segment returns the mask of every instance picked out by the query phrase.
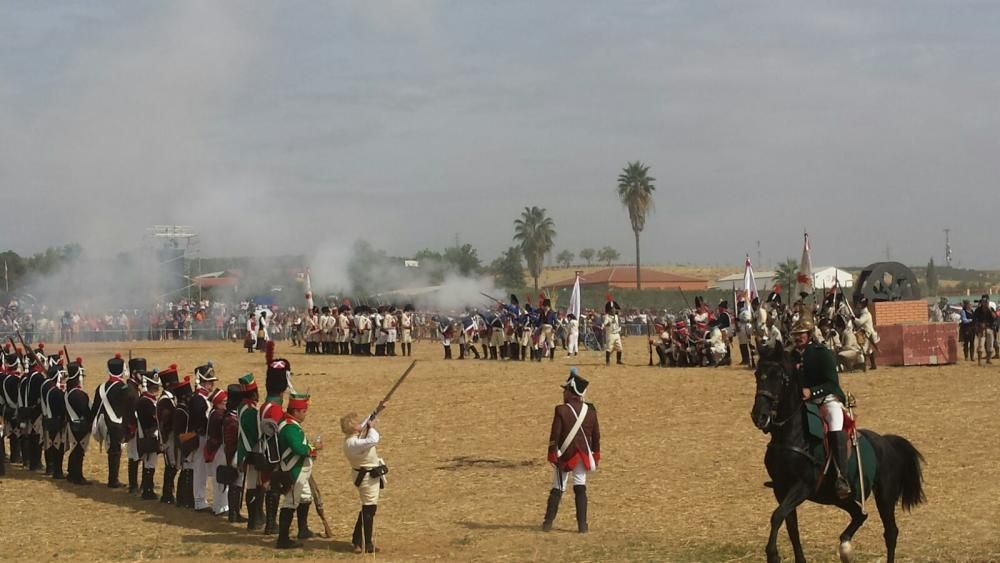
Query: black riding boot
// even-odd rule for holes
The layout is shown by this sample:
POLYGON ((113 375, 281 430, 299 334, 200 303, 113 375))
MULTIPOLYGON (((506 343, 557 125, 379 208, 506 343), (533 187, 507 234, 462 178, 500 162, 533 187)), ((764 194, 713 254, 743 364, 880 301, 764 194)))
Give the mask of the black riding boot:
POLYGON ((135 494, 139 489, 138 479, 139 465, 139 460, 135 460, 127 459, 128 467, 127 466, 128 473, 128 494, 135 494))
POLYGON ((553 523, 558 511, 559 504, 561 500, 562 490, 554 488, 550 490, 545 514, 542 526, 542 530, 547 532, 552 530, 553 523))
POLYGON ((174 491, 174 481, 177 471, 175 467, 167 465, 164 470, 162 492, 160 499, 160 502, 166 504, 172 504, 175 502, 174 491))
POLYGON ((528 351, 529 347, 524 345, 520 345, 520 360, 523 361, 527 361, 528 357, 528 351))
POLYGON ((484 360, 490 359, 489 348, 487 345, 483 344, 484 345, 481 345, 482 350, 482 354, 481 358, 484 360))
POLYGON ((9 437, 10 449, 10 453, 9 462, 12 464, 21 462, 21 450, 19 437, 13 435, 9 437))
POLYGON ((157 496, 155 492, 155 468, 142 468, 142 475, 141 498, 145 500, 157 500, 157 496))
POLYGON ((276 493, 269 491, 264 494, 265 508, 265 520, 264 535, 271 535, 277 532, 277 520, 279 497, 276 493))
POLYGON ((477 348, 474 344, 470 344, 472 345, 468 345, 468 348, 472 353, 475 357, 477 360, 481 359, 479 352, 477 348))
POLYGON ((300 503, 296 509, 297 524, 298 530, 298 539, 308 539, 314 537, 315 534, 308 528, 308 519, 311 503, 300 503))
POLYGON ((242 501, 243 488, 235 485, 229 485, 228 492, 228 504, 229 508, 228 515, 228 521, 232 523, 243 523, 249 521, 240 514, 242 501))
POLYGON ((611 351, 606 351, 605 354, 606 362, 606 366, 610 366, 611 351))
POLYGON ((451 359, 451 347, 449 346, 443 346, 444 354, 444 359, 451 359))
POLYGON ((576 516, 579 533, 587 533, 589 529, 587 522, 587 502, 588 502, 585 485, 574 485, 576 516))
POLYGON ((64 455, 65 451, 63 447, 54 447, 52 457, 53 470, 51 475, 53 479, 61 479, 65 478, 63 467, 64 455))
POLYGON ((52 474, 54 467, 53 458, 53 454, 54 448, 50 446, 51 447, 44 448, 44 467, 45 465, 44 475, 49 476, 52 474))
POLYGON ((301 542, 294 541, 290 537, 290 529, 295 512, 295 509, 287 508, 281 508, 278 523, 278 538, 276 544, 277 549, 285 549, 298 548, 302 547, 301 542))
POLYGON ((834 449, 833 454, 838 473, 835 485, 835 490, 839 498, 844 499, 850 497, 852 492, 851 487, 846 478, 846 474, 848 455, 848 449, 847 434, 841 430, 834 432, 829 432, 830 442, 834 449))
POLYGON ((108 452, 108 478, 107 487, 114 489, 123 487, 119 480, 121 450, 117 452, 108 452))
POLYGON ((617 365, 621 365, 623 364, 622 359, 622 352, 617 350, 616 355, 616 363, 617 365))
POLYGON ((375 356, 377 357, 381 357, 385 356, 385 345, 383 344, 375 344, 375 356))
POLYGON ((870 367, 869 369, 873 370, 877 370, 876 361, 876 353, 872 351, 869 355, 870 367))
POLYGON ((69 469, 67 480, 75 484, 82 485, 88 485, 91 483, 83 477, 83 462, 85 453, 81 447, 78 446, 74 448, 69 457, 68 469, 69 469))
POLYGON ((556 349, 554 346, 553 348, 549 350, 549 357, 550 361, 554 361, 554 357, 556 349))
POLYGON ((0 438, 0 476, 5 476, 6 459, 5 444, 2 438, 0 438))
POLYGON ((28 437, 29 436, 23 435, 18 438, 20 455, 20 461, 23 469, 29 469, 33 455, 28 437))
POLYGON ((363 550, 368 553, 375 552, 373 541, 373 522, 375 513, 377 509, 377 505, 364 505, 359 512, 358 516, 352 537, 352 544, 355 548, 355 552, 359 554, 363 550))
POLYGON ((187 505, 186 492, 187 488, 186 484, 188 472, 184 469, 177 469, 176 488, 176 499, 174 504, 178 508, 185 508, 187 505))

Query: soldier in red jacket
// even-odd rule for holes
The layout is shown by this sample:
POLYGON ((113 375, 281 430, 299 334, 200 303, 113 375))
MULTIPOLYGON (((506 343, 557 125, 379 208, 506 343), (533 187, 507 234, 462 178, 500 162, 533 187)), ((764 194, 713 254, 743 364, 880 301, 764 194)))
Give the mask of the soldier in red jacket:
POLYGON ((596 409, 593 404, 584 402, 583 397, 590 382, 578 375, 575 366, 563 387, 563 404, 556 406, 551 429, 548 450, 548 461, 553 464, 555 475, 542 527, 544 531, 550 531, 557 513, 560 499, 572 475, 578 531, 585 534, 588 530, 586 481, 588 473, 596 469, 600 459, 600 434, 596 409))

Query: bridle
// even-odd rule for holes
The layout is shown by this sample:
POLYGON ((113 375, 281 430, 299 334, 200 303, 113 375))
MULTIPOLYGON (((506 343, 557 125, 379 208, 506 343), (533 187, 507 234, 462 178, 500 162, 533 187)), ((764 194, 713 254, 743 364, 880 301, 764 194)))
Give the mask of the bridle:
MULTIPOLYGON (((776 394, 765 389, 760 389, 756 391, 755 398, 762 397, 766 398, 770 400, 771 408, 768 412, 766 421, 762 429, 765 431, 772 427, 780 428, 787 424, 798 412, 793 410, 788 416, 783 419, 777 420, 777 412, 780 401, 780 397, 776 394)), ((782 388, 786 387, 791 382, 787 374, 782 374, 782 388)), ((763 380, 766 379, 766 375, 759 378, 763 380)))

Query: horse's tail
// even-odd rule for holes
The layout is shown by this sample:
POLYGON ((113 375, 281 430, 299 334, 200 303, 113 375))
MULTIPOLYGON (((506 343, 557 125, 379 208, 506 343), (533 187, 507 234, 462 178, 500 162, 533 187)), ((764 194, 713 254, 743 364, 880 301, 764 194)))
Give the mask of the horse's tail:
POLYGON ((923 488, 922 464, 924 463, 924 457, 907 439, 896 435, 884 435, 887 446, 899 456, 900 472, 898 477, 901 489, 901 495, 902 507, 905 511, 909 511, 914 507, 926 502, 926 498, 923 488))

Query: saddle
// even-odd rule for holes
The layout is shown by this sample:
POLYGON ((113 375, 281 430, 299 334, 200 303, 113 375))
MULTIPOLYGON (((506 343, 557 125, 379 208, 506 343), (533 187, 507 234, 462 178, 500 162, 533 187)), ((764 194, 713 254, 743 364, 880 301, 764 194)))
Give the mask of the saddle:
MULTIPOLYGON (((848 409, 844 409, 844 431, 848 439, 848 453, 845 471, 847 480, 852 485, 852 493, 856 501, 860 502, 858 483, 859 479, 859 470, 856 450, 854 444, 855 437, 860 447, 865 495, 871 492, 877 468, 877 459, 873 448, 867 437, 858 431, 855 420, 849 416, 848 409)), ((832 480, 835 470, 832 458, 831 446, 827 438, 828 427, 820 412, 821 406, 806 402, 805 407, 807 448, 814 463, 822 468, 819 479, 815 488, 819 490, 828 477, 832 480)))

